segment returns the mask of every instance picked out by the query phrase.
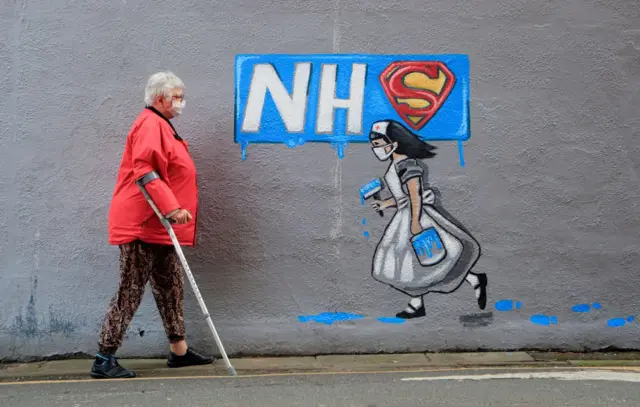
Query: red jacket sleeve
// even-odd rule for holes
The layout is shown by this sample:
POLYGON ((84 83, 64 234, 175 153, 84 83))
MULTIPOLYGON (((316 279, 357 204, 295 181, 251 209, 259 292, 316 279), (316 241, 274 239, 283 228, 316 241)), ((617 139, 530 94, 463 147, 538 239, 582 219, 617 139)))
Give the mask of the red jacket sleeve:
POLYGON ((161 179, 156 179, 145 185, 145 188, 163 215, 166 215, 180 208, 180 204, 167 183, 164 181, 168 179, 168 165, 169 161, 168 152, 163 149, 163 136, 160 124, 152 120, 145 120, 135 133, 132 139, 132 156, 134 177, 135 181, 152 171, 156 171, 161 179))

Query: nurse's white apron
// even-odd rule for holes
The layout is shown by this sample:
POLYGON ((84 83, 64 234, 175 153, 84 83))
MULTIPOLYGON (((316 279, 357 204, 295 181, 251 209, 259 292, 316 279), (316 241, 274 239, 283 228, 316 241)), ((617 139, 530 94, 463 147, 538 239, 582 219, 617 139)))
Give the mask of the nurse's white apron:
POLYGON ((480 247, 475 239, 440 213, 434 206, 429 204, 423 205, 420 221, 422 228, 432 233, 437 232, 442 249, 440 251, 435 245, 428 256, 423 252, 417 255, 412 244, 411 221, 411 206, 407 190, 402 184, 393 162, 384 176, 385 182, 397 203, 405 197, 408 203, 397 210, 393 216, 375 250, 372 267, 372 275, 375 280, 389 285, 411 296, 420 296, 431 292, 448 293, 454 291, 460 286, 480 255, 480 247))

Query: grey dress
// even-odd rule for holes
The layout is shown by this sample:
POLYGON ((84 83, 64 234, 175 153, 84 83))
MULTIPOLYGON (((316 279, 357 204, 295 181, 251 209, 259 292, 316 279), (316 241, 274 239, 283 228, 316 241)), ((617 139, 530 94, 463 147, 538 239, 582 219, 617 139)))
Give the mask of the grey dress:
POLYGON ((431 292, 448 293, 455 291, 463 282, 469 272, 480 256, 480 246, 472 236, 454 223, 450 216, 445 217, 434 205, 423 202, 420 222, 423 229, 433 228, 437 233, 444 248, 437 256, 422 261, 413 248, 411 228, 411 211, 407 183, 411 178, 420 177, 422 188, 427 174, 427 166, 418 160, 408 158, 391 164, 383 178, 396 202, 400 202, 403 197, 407 199, 406 204, 399 206, 386 228, 382 237, 375 250, 372 265, 372 274, 373 278, 413 297, 421 296, 431 292))

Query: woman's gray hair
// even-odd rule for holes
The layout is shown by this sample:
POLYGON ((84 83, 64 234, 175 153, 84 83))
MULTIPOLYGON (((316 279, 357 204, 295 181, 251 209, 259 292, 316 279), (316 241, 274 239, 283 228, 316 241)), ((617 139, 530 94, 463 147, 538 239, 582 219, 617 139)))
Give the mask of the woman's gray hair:
POLYGON ((172 89, 177 88, 184 89, 185 86, 182 80, 170 71, 166 71, 164 72, 159 72, 154 74, 149 77, 145 90, 145 104, 149 105, 153 104, 158 96, 171 97, 171 93, 172 89))

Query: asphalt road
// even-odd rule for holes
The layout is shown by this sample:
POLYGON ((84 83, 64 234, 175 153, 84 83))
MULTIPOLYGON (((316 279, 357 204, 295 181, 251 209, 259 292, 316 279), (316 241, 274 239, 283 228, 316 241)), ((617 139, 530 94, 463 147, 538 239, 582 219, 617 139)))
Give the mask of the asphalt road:
POLYGON ((22 407, 31 406, 57 406, 74 407, 93 406, 116 407, 151 406, 155 407, 170 406, 190 407, 194 406, 293 407, 297 406, 312 407, 381 407, 385 406, 430 407, 514 407, 519 406, 538 407, 588 407, 592 406, 621 407, 640 406, 640 373, 612 372, 594 370, 565 372, 555 370, 546 372, 536 371, 531 379, 529 372, 509 370, 499 371, 483 371, 424 373, 338 374, 223 378, 192 378, 122 381, 93 381, 0 385, 0 406, 22 407))

